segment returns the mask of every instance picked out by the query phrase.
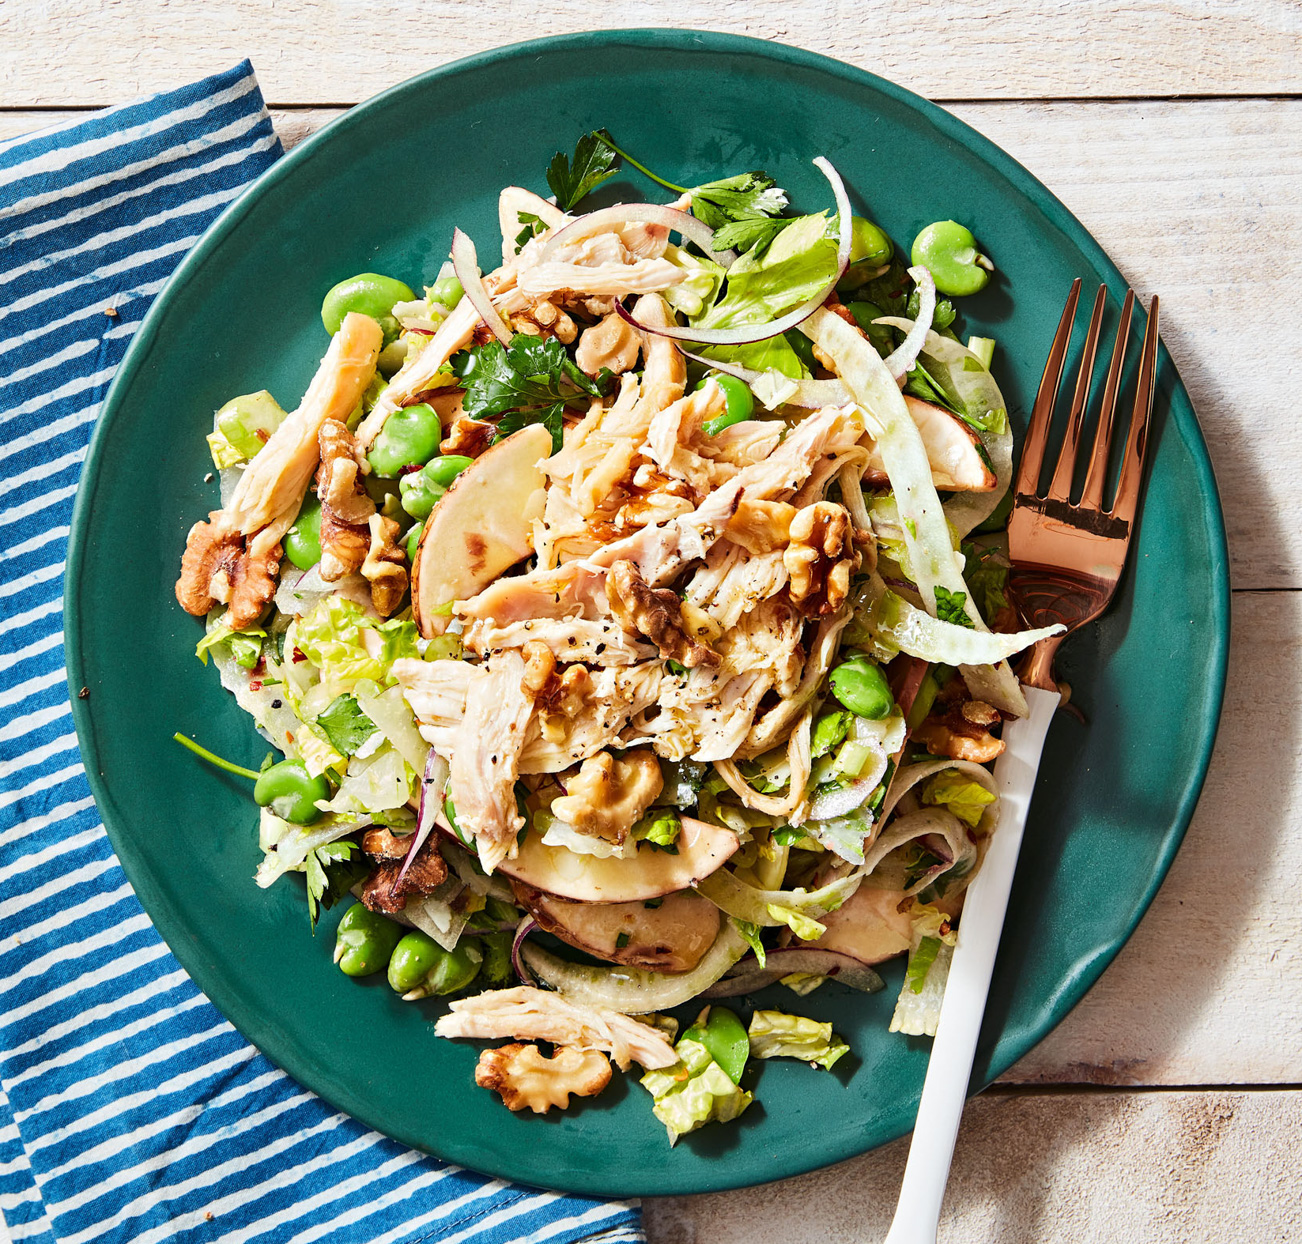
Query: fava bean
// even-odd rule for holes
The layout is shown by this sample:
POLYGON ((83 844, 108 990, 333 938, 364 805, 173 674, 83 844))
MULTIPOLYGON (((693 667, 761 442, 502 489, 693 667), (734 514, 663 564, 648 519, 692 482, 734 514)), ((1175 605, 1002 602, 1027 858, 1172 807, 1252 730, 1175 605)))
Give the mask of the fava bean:
POLYGON ((452 311, 464 296, 464 289, 459 279, 455 276, 439 277, 428 291, 430 299, 452 311))
POLYGON ((389 961, 387 977, 389 985, 407 1001, 456 992, 471 983, 479 971, 482 955, 479 949, 463 941, 452 951, 447 951, 426 934, 417 929, 405 934, 397 944, 389 961))
POLYGON ((399 483, 403 509, 414 518, 422 520, 427 519, 434 506, 458 475, 472 463, 473 459, 463 455, 448 455, 432 458, 420 471, 401 476, 399 483))
POLYGON ((970 230, 953 220, 931 223, 919 233, 911 248, 912 262, 929 268, 939 292, 952 296, 964 296, 976 293, 986 286, 993 266, 987 258, 978 252, 974 236, 970 230))
POLYGON ((415 294, 408 285, 394 278, 374 273, 362 273, 340 282, 330 289, 323 300, 321 313, 323 325, 332 336, 336 333, 347 313, 356 312, 370 316, 381 325, 386 343, 396 338, 400 330, 391 310, 396 302, 415 300, 415 294))
POLYGON ((294 523, 286 533, 283 543, 285 554, 293 565, 302 570, 309 570, 320 561, 322 554, 320 539, 321 507, 318 499, 309 493, 294 523))
POLYGON ((849 267, 838 282, 838 290, 849 290, 858 288, 876 275, 882 266, 889 263, 894 253, 894 248, 890 238, 880 227, 866 218, 854 216, 852 220, 852 243, 849 267))
POLYGON ((748 385, 742 379, 723 373, 709 373, 696 386, 698 390, 704 387, 709 379, 714 379, 724 393, 726 404, 725 413, 703 424, 702 429, 707 436, 713 437, 726 428, 750 419, 754 410, 754 397, 748 385))
POLYGON ((394 410, 388 417, 367 456, 373 471, 382 478, 396 478, 405 467, 425 464, 436 454, 442 437, 441 421, 436 411, 425 402, 394 410))
POLYGON ((366 976, 387 968, 394 950, 404 933, 403 927, 379 913, 370 910, 360 903, 356 903, 345 912, 338 926, 334 956, 334 960, 345 974, 354 977, 366 976))
POLYGON ((420 537, 425 525, 422 520, 413 525, 406 539, 406 546, 409 562, 414 566, 416 560, 420 537))
POLYGON ((316 806, 317 801, 329 799, 330 795, 329 785, 324 776, 310 777, 302 760, 290 757, 260 772, 254 787, 254 800, 260 807, 269 807, 276 816, 296 824, 311 824, 320 818, 322 813, 316 806))
POLYGON ((846 708, 858 716, 879 721, 888 716, 894 707, 894 700, 884 673, 874 661, 865 655, 856 655, 839 665, 832 673, 830 681, 833 695, 846 708))

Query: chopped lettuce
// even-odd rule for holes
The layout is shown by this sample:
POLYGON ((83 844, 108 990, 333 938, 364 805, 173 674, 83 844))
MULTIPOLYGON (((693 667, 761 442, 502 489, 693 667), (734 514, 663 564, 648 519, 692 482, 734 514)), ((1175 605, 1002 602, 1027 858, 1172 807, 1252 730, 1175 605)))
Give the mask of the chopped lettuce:
POLYGON ((752 1103, 753 1095, 741 1089, 715 1060, 703 1043, 684 1034, 675 1047, 679 1061, 665 1069, 648 1071, 639 1082, 653 1097, 653 1112, 666 1127, 672 1146, 681 1137, 710 1122, 728 1122, 738 1117, 752 1103))
POLYGON ((758 1058, 791 1057, 828 1069, 849 1051, 849 1046, 833 1032, 831 1023, 823 1023, 807 1018, 777 1011, 758 1010, 753 1014, 748 1033, 751 1056, 758 1058))
POLYGON ((769 902, 767 906, 767 913, 775 923, 787 925, 803 941, 816 941, 826 932, 826 926, 793 907, 769 902))
POLYGON ((365 679, 386 685, 394 683, 388 672, 395 659, 418 657, 416 625, 410 620, 381 621, 366 614, 360 605, 338 596, 329 596, 319 602, 309 613, 294 624, 293 645, 320 669, 323 684, 337 693, 351 691, 358 681, 365 679))
POLYGON ((728 271, 727 285, 723 297, 692 323, 692 327, 715 328, 770 321, 815 295, 831 281, 836 272, 837 242, 827 236, 826 212, 793 219, 767 246, 755 248, 740 257, 728 271))
POLYGON ((971 827, 977 827, 987 807, 996 801, 997 795, 956 769, 945 769, 925 782, 921 796, 921 803, 944 807, 971 827))
POLYGON ((414 774, 397 750, 386 744, 368 758, 352 760, 338 790, 330 800, 317 803, 322 810, 338 813, 368 814, 402 808, 412 796, 414 774))
POLYGON ((766 967, 766 950, 761 939, 761 926, 751 922, 729 917, 733 925, 750 947, 760 968, 766 967))
POLYGON ((630 833, 630 838, 636 842, 646 841, 649 845, 677 855, 677 842, 681 831, 682 823, 680 814, 675 808, 654 807, 635 823, 630 833))
POLYGON ((779 983, 790 989, 799 996, 805 996, 813 992, 829 979, 824 975, 815 973, 796 972, 780 978, 779 983))
POLYGON ((911 952, 909 968, 888 1030, 915 1036, 934 1036, 936 1032, 953 950, 950 946, 936 939, 922 939, 937 942, 934 954, 919 985, 914 960, 919 951, 911 952))

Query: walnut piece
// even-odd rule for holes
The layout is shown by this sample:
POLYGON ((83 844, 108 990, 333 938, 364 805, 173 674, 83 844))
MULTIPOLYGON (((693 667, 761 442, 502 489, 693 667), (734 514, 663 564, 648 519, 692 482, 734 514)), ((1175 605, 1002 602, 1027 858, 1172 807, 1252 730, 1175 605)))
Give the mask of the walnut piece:
POLYGON ((632 827, 662 791, 663 780, 658 760, 650 749, 642 748, 626 752, 618 759, 604 751, 584 761, 576 774, 567 781, 565 795, 553 800, 551 810, 553 816, 569 824, 578 832, 619 844, 623 843, 632 827))
POLYGON ((406 551, 395 542, 401 527, 396 521, 373 513, 369 520, 369 547, 360 568, 363 576, 370 583, 372 604, 381 617, 388 617, 395 610, 407 591, 408 577, 406 551))
POLYGON ((990 733, 989 727, 1001 720, 998 710, 985 702, 973 700, 949 700, 942 712, 936 710, 915 728, 913 738, 924 744, 932 754, 979 763, 987 763, 1002 754, 1006 744, 990 733))
POLYGON ((798 510, 787 502, 747 499, 743 498, 724 530, 724 537, 741 546, 753 555, 763 555, 790 544, 792 522, 798 510))
POLYGON ((584 709, 593 686, 591 677, 586 667, 581 664, 571 664, 561 674, 554 666, 536 694, 535 704, 542 736, 549 743, 562 743, 566 737, 567 723, 577 717, 584 709))
POLYGON ((533 336, 554 336, 564 344, 571 344, 577 335, 577 325, 568 314, 549 300, 543 299, 524 311, 518 313, 511 318, 517 331, 533 336))
POLYGON ((790 543, 783 555, 783 561, 790 577, 790 593, 792 600, 803 606, 807 613, 826 616, 836 611, 848 596, 851 574, 859 563, 859 555, 850 536, 849 514, 837 503, 820 501, 797 512, 790 523, 790 543))
POLYGON ((641 336, 617 313, 612 311, 599 322, 584 330, 575 353, 576 362, 582 371, 591 376, 597 376, 603 368, 608 368, 612 373, 621 374, 631 369, 636 362, 641 346, 641 336))
MULTIPOLYGON (((417 896, 430 894, 447 879, 447 865, 432 838, 422 846, 402 880, 398 880, 406 853, 405 846, 400 856, 384 856, 362 883, 361 902, 371 910, 391 915, 404 909, 408 896, 417 896)), ((377 846, 390 847, 398 844, 376 843, 377 846)), ((363 850, 370 853, 364 839, 363 850)))
POLYGON ((175 586, 175 594, 179 604, 190 614, 200 616, 207 614, 216 602, 212 591, 214 580, 223 575, 227 586, 243 551, 243 540, 237 531, 224 524, 225 512, 220 510, 211 512, 208 521, 194 524, 188 534, 180 575, 175 586))
POLYGON ((644 635, 656 645, 663 657, 676 661, 690 669, 700 666, 716 668, 721 660, 718 654, 689 635, 684 625, 681 599, 670 589, 651 589, 632 561, 620 560, 612 563, 607 575, 606 590, 612 614, 627 633, 644 635))
POLYGON ((461 455, 474 458, 484 453, 491 445, 496 429, 493 424, 473 419, 463 414, 457 416, 447 435, 440 443, 440 453, 444 455, 461 455))
POLYGON ((359 569, 366 558, 370 542, 367 529, 368 521, 375 513, 375 505, 361 485, 361 450, 345 424, 337 420, 327 420, 321 427, 318 439, 321 460, 317 475, 317 489, 321 507, 320 538, 321 550, 320 573, 323 580, 333 582, 359 569))
POLYGON ((180 575, 175 586, 176 599, 186 611, 197 616, 206 615, 218 602, 228 605, 223 624, 237 630, 253 625, 275 593, 282 550, 280 539, 289 521, 278 521, 245 539, 231 526, 224 511, 213 511, 208 521, 195 524, 189 532, 180 575))
POLYGON ((586 1097, 598 1094, 609 1084, 612 1075, 609 1059, 600 1051, 558 1046, 552 1058, 545 1057, 536 1045, 515 1042, 496 1049, 486 1049, 480 1054, 475 1073, 476 1084, 500 1094, 504 1104, 512 1111, 528 1109, 541 1115, 554 1107, 567 1109, 571 1095, 586 1097))

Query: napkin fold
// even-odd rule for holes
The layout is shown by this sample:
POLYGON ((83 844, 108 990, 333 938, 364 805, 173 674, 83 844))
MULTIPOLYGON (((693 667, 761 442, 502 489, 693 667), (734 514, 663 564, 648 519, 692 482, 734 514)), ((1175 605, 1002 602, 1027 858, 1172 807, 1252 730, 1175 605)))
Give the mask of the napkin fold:
POLYGON ((72 724, 63 653, 62 580, 73 498, 96 413, 130 338, 175 266, 218 214, 282 153, 251 68, 247 61, 226 73, 43 132, 0 143, 0 1208, 13 1240, 51 1244, 276 1241, 503 1243, 513 1241, 645 1242, 636 1206, 527 1189, 473 1173, 397 1144, 332 1108, 271 1065, 228 1024, 191 982, 151 925, 112 852, 87 785, 72 724))

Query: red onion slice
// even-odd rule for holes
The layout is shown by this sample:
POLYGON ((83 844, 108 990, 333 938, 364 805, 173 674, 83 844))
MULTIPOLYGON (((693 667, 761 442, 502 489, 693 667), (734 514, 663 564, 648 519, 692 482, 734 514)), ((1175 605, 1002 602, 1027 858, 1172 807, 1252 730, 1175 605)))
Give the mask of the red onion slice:
POLYGON ((628 222, 642 222, 660 225, 695 243, 715 262, 727 269, 738 258, 733 250, 717 251, 712 249, 714 231, 690 213, 664 205, 648 204, 618 204, 581 216, 552 235, 541 252, 539 262, 547 262, 559 247, 570 245, 628 222))
POLYGON ((852 239, 852 213, 844 183, 834 167, 821 155, 812 161, 827 178, 832 187, 838 210, 838 246, 836 271, 829 282, 812 297, 779 319, 763 324, 740 325, 734 328, 714 330, 675 326, 646 326, 636 321, 620 301, 615 306, 621 317, 640 330, 682 341, 696 342, 707 345, 731 345, 748 344, 774 337, 800 324, 822 305, 833 291, 848 265, 852 239))
MULTIPOLYGON (((800 381, 790 380, 796 387, 793 393, 781 403, 807 409, 821 409, 828 406, 844 405, 853 399, 840 380, 805 379, 800 381)), ((679 350, 683 355, 708 366, 713 369, 740 379, 751 384, 761 379, 766 373, 733 364, 720 362, 686 350, 679 350)))
POLYGON ((797 947, 767 951, 765 967, 761 968, 754 959, 748 958, 737 965, 721 980, 701 994, 707 1000, 740 996, 757 991, 777 982, 787 975, 798 972, 824 976, 850 988, 869 993, 877 992, 885 986, 882 978, 872 968, 849 956, 838 952, 797 947))
POLYGON ((415 857, 428 838, 434 827, 437 814, 441 807, 443 794, 449 771, 448 763, 431 748, 427 760, 422 780, 418 812, 417 828, 397 879, 395 886, 401 883, 415 857))
POLYGON ((464 290, 467 298, 482 320, 503 345, 509 345, 512 339, 511 331, 493 304, 481 276, 474 244, 464 232, 455 228, 451 253, 454 271, 464 290))
POLYGON ((931 273, 925 266, 917 265, 907 270, 919 289, 919 314, 902 343, 885 360, 886 366, 897 381, 902 381, 908 371, 915 363, 925 344, 927 333, 933 321, 936 303, 936 287, 931 273))
POLYGON ((519 978, 525 985, 536 986, 536 981, 524 962, 521 950, 524 942, 531 933, 540 927, 535 919, 531 915, 526 915, 517 926, 512 946, 511 959, 514 970, 519 978))

